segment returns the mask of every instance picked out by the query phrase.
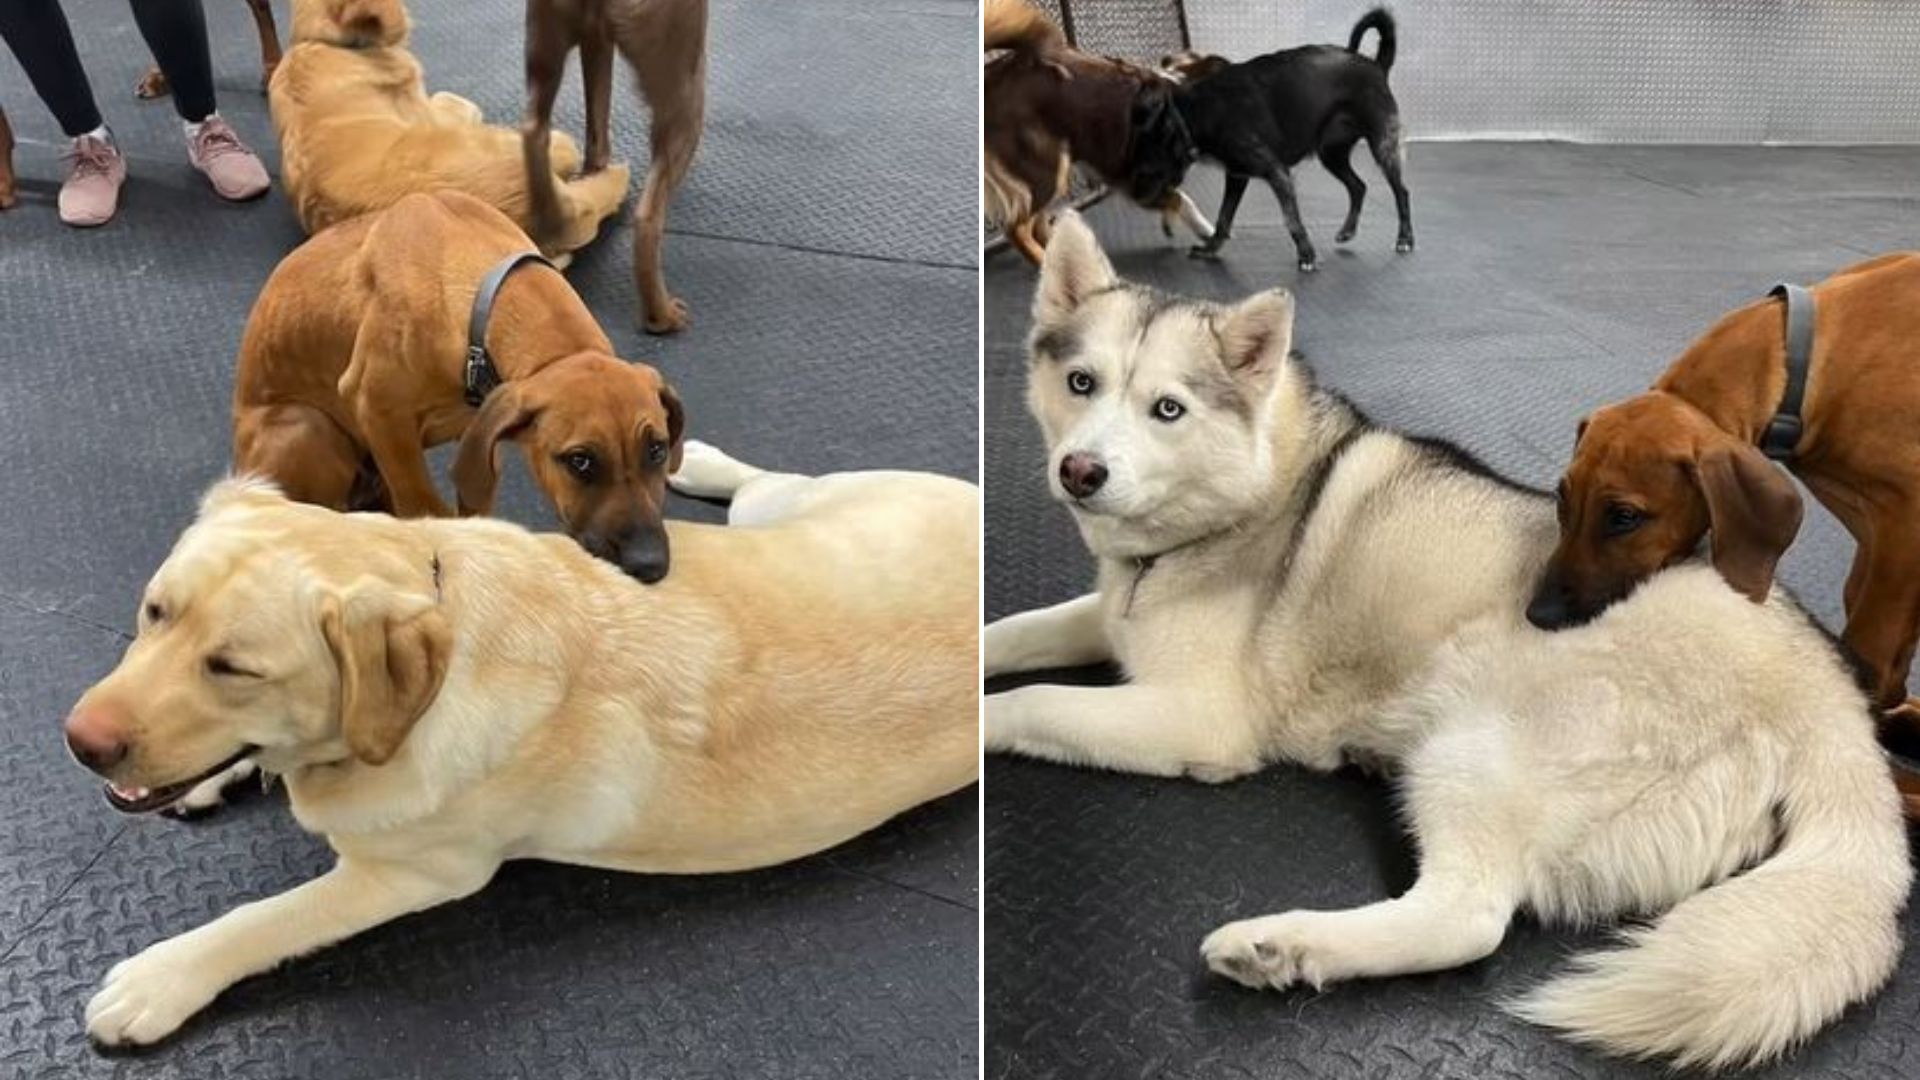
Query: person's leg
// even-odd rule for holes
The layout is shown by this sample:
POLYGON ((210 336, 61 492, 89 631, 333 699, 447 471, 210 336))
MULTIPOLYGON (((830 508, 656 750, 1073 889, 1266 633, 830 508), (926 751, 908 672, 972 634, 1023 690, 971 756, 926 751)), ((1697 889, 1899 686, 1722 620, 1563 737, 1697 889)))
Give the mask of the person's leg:
POLYGON ((67 22, 58 0, 8 0, 0 5, 0 35, 24 69, 35 90, 70 139, 97 132, 103 124, 67 22))
POLYGON ((131 0, 131 7, 137 26, 171 88, 175 107, 183 121, 193 125, 206 120, 216 109, 209 48, 201 0, 131 0))

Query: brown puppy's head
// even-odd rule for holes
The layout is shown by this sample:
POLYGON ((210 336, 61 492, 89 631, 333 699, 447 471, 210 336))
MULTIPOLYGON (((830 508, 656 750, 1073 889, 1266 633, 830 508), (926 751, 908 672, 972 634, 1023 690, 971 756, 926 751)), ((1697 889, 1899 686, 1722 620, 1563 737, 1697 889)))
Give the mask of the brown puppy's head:
POLYGON ((380 765, 391 759, 438 693, 451 657, 452 632, 435 599, 432 557, 365 545, 353 530, 395 526, 387 519, 357 519, 290 502, 264 483, 228 480, 208 494, 199 520, 184 533, 141 597, 136 636, 116 668, 82 696, 65 721, 66 741, 77 760, 106 779, 108 802, 126 813, 146 812, 173 804, 196 783, 247 757, 276 772, 351 760, 380 765))
POLYGON ((488 396, 460 441, 453 473, 462 514, 487 513, 493 504, 498 478, 498 447, 508 440, 520 443, 538 486, 548 495, 566 530, 588 550, 647 584, 659 581, 669 570, 668 540, 663 521, 667 474, 680 466, 685 417, 678 399, 655 368, 596 353, 579 353, 548 365, 530 376, 507 383, 488 396))
POLYGON ((1797 532, 1804 508, 1792 480, 1754 447, 1726 434, 1701 413, 1674 395, 1656 391, 1599 410, 1580 425, 1574 456, 1558 492, 1561 537, 1526 613, 1530 622, 1546 630, 1585 623, 1658 570, 1690 556, 1710 530, 1712 563, 1730 585, 1757 603, 1767 598, 1777 561, 1797 532))

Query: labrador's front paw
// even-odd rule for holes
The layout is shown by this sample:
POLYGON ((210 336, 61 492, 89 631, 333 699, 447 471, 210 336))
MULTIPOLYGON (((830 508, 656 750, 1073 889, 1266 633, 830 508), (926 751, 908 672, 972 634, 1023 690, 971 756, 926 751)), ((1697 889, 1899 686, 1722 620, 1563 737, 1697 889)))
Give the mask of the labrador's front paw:
POLYGON ((85 1009, 88 1035, 102 1046, 146 1045, 167 1037, 215 998, 222 987, 205 978, 194 955, 173 941, 163 941, 113 967, 85 1009))

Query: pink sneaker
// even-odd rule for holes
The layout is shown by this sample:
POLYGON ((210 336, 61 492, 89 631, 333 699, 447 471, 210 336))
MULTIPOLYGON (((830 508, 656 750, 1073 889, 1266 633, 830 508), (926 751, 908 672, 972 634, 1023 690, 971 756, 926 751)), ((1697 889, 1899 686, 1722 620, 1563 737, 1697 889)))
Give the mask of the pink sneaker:
POLYGON ((200 124, 198 132, 189 138, 190 162, 208 178, 217 194, 226 200, 241 201, 258 197, 268 190, 270 183, 266 170, 260 161, 241 141, 225 120, 215 114, 200 124))
POLYGON ((74 139, 63 156, 69 170, 58 196, 59 216, 64 223, 77 227, 93 227, 105 224, 113 217, 117 209, 118 194, 127 174, 124 159, 113 143, 95 136, 87 135, 74 139))

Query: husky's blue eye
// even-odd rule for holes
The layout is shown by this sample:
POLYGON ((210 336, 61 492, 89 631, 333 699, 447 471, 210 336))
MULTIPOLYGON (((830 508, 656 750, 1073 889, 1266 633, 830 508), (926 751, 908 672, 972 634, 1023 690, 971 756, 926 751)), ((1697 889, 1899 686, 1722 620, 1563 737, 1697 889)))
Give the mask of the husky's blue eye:
POLYGON ((1067 378, 1067 386, 1074 395, 1085 396, 1092 394, 1095 388, 1095 381, 1091 375, 1083 371, 1075 370, 1069 372, 1067 378))
POLYGON ((1170 397, 1162 397, 1155 402, 1153 409, 1153 416, 1160 421, 1170 423, 1182 417, 1186 411, 1186 407, 1176 400, 1170 397))

